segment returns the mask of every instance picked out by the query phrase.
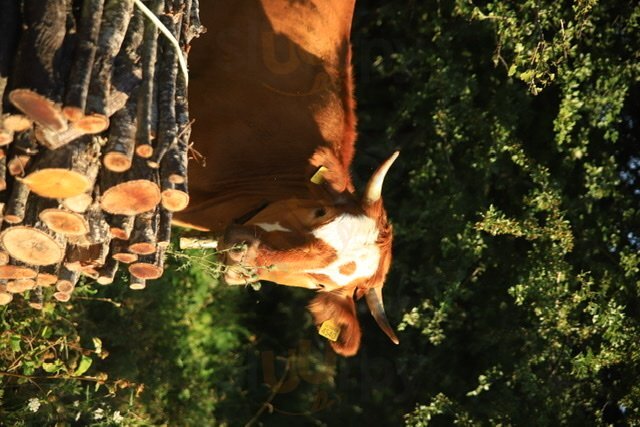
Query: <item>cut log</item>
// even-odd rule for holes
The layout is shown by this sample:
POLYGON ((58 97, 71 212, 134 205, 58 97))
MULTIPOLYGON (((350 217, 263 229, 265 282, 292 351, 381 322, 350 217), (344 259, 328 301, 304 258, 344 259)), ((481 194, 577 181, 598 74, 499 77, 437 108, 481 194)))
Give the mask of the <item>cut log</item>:
POLYGON ((36 285, 40 287, 49 287, 53 285, 57 282, 58 278, 58 276, 50 273, 40 272, 38 272, 38 273, 35 280, 36 280, 36 285))
POLYGON ((185 237, 180 237, 179 245, 180 249, 186 250, 187 249, 218 249, 218 240, 213 238, 197 237, 185 237))
POLYGON ((12 132, 22 132, 28 130, 33 126, 33 122, 29 118, 24 115, 20 114, 9 114, 5 116, 4 115, 2 123, 4 128, 5 129, 12 132))
POLYGON ((161 194, 162 206, 166 209, 172 212, 176 212, 184 210, 188 206, 189 200, 189 196, 183 184, 173 184, 174 188, 168 188, 163 190, 161 194))
POLYGON ((94 280, 97 280, 99 276, 99 273, 97 268, 92 266, 85 266, 80 269, 80 273, 84 276, 88 277, 94 280))
POLYGON ((70 294, 74 289, 79 279, 79 272, 70 270, 64 267, 63 266, 60 270, 57 282, 56 283, 56 289, 59 292, 66 293, 70 294))
POLYGON ((51 150, 55 150, 80 137, 85 135, 85 131, 81 129, 72 126, 67 128, 65 131, 57 132, 40 126, 36 126, 35 135, 38 142, 51 150))
POLYGON ((115 239, 111 241, 110 248, 110 254, 112 258, 116 260, 125 264, 129 264, 133 262, 137 261, 139 255, 128 252, 128 248, 129 244, 127 240, 115 239))
POLYGON ((17 279, 7 282, 7 291, 14 294, 19 293, 23 293, 27 291, 35 288, 36 284, 35 279, 17 279))
POLYGON ((44 197, 57 198, 73 197, 86 192, 93 187, 99 167, 99 160, 100 146, 97 138, 85 136, 56 150, 45 150, 37 159, 34 166, 35 171, 28 174, 23 180, 33 192, 44 197))
POLYGON ((29 89, 15 89, 9 94, 9 98, 13 105, 25 114, 28 118, 44 128, 57 132, 63 131, 67 129, 67 122, 59 106, 49 99, 29 89))
POLYGON ((63 112, 68 119, 75 122, 81 119, 85 116, 85 110, 92 69, 95 58, 104 2, 104 0, 84 0, 82 4, 75 52, 69 76, 67 80, 68 84, 65 99, 65 105, 63 112))
POLYGON ((131 216, 120 215, 116 215, 106 214, 105 219, 109 225, 110 233, 111 237, 123 240, 128 240, 130 236, 133 226, 135 217, 131 216))
POLYGON ((167 247, 170 245, 171 237, 171 230, 172 212, 160 206, 159 210, 159 214, 157 236, 157 245, 161 247, 167 247))
POLYGON ((94 267, 103 265, 106 258, 108 247, 108 243, 97 243, 88 245, 84 244, 80 245, 72 244, 68 244, 64 260, 64 266, 69 270, 79 272, 85 267, 94 267))
POLYGON ((144 280, 152 280, 160 278, 162 276, 164 269, 164 260, 166 248, 158 247, 154 253, 152 254, 141 256, 137 262, 131 264, 128 269, 131 275, 144 280))
MULTIPOLYGON (((5 191, 7 187, 6 174, 7 169, 6 156, 4 150, 0 150, 0 192, 4 192, 4 189, 5 191)), ((2 208, 4 208, 4 202, 2 202, 2 208)))
MULTIPOLYGON (((11 68, 15 57, 19 37, 20 13, 21 4, 16 1, 3 1, 1 8, 2 12, 0 15, 0 101, 3 101, 5 97, 5 90, 7 86, 11 68)), ((0 102, 0 115, 7 112, 3 110, 3 102, 0 102)), ((5 128, 11 130, 5 124, 5 128)))
POLYGON ((145 255, 154 253, 156 250, 156 232, 158 223, 156 210, 152 210, 138 215, 135 219, 132 233, 130 238, 129 251, 139 255, 145 255))
POLYGON ((28 226, 14 226, 7 229, 0 234, 0 242, 11 257, 19 261, 32 265, 40 266, 58 263, 62 261, 64 254, 64 247, 60 245, 59 241, 48 234, 34 227, 28 226))
POLYGON ((108 257, 105 264, 97 270, 98 276, 96 279, 97 282, 102 285, 107 285, 113 283, 115 278, 116 273, 118 269, 119 263, 117 260, 112 257, 108 257))
POLYGON ((90 192, 86 192, 78 195, 62 199, 62 203, 63 207, 73 212, 78 213, 85 213, 93 201, 92 196, 90 192))
POLYGON ((10 293, 6 291, 6 287, 3 291, 0 287, 0 306, 7 305, 13 300, 13 294, 10 293))
POLYGON ((11 280, 20 279, 35 278, 37 273, 35 269, 29 267, 18 265, 8 264, 10 265, 6 265, 0 266, 0 280, 5 279, 13 279, 11 280))
POLYGON ((60 292, 55 292, 53 295, 54 299, 55 299, 60 302, 68 302, 70 299, 72 294, 60 292))
MULTIPOLYGON (((52 0, 48 1, 34 0, 24 0, 22 4, 22 28, 11 79, 11 87, 16 88, 27 88, 41 95, 53 105, 61 102, 64 91, 64 85, 63 76, 67 75, 69 62, 64 54, 67 19, 67 14, 71 9, 71 0, 52 0)), ((21 103, 23 107, 16 105, 37 122, 34 117, 43 118, 49 114, 42 115, 37 112, 33 115, 28 112, 34 106, 29 102, 21 103)), ((66 120, 46 121, 40 125, 51 125, 53 129, 62 130, 66 125, 66 120)), ((57 109, 57 117, 62 117, 57 109)), ((72 42, 71 36, 66 41, 72 42)))
POLYGON ((96 54, 93 66, 87 101, 87 108, 88 112, 106 116, 110 116, 107 103, 109 99, 114 62, 116 57, 121 49, 134 7, 132 1, 106 0, 104 5, 100 27, 100 33, 98 37, 96 54))
MULTIPOLYGON (((176 82, 178 71, 178 63, 177 54, 173 46, 166 37, 161 37, 159 41, 159 69, 157 69, 159 86, 158 89, 158 133, 155 146, 152 154, 148 161, 149 166, 153 168, 159 168, 162 159, 171 146, 176 142, 177 136, 177 129, 175 105, 176 101, 176 82)), ((177 37, 177 29, 181 27, 174 21, 174 17, 179 17, 183 15, 179 14, 174 16, 165 14, 160 17, 161 21, 170 32, 177 37)))
POLYGON ((40 212, 39 217, 51 230, 68 236, 78 236, 87 234, 89 231, 89 225, 83 216, 79 214, 56 208, 50 208, 40 212))
POLYGON ((19 180, 14 180, 13 187, 9 201, 5 207, 4 220, 5 221, 11 224, 16 224, 23 221, 25 214, 27 201, 30 193, 29 187, 26 184, 19 180))
POLYGON ((117 253, 113 253, 112 258, 116 259, 116 260, 125 264, 129 264, 135 262, 139 259, 139 255, 126 252, 121 252, 117 253))
POLYGON ((6 251, 1 251, 0 249, 0 266, 3 266, 8 264, 10 260, 10 256, 9 255, 6 251))
POLYGON ((110 240, 110 228, 100 207, 100 205, 97 201, 98 197, 96 197, 96 201, 92 204, 85 214, 85 218, 89 226, 89 229, 87 235, 87 239, 88 243, 93 244, 102 243, 106 242, 108 244, 110 240))
POLYGON ((86 115, 74 122, 73 125, 74 128, 79 130, 86 134, 96 134, 105 131, 109 126, 110 121, 106 114, 100 114, 94 113, 92 114, 86 115))
POLYGON ((150 280, 158 279, 162 276, 164 269, 150 262, 144 261, 141 258, 138 262, 132 263, 129 267, 129 271, 132 275, 141 279, 150 280))
MULTIPOLYGON (((141 86, 138 92, 137 109, 137 127, 135 151, 138 156, 145 158, 149 158, 153 153, 152 140, 152 134, 156 132, 157 128, 157 124, 154 118, 153 110, 155 103, 155 78, 156 70, 158 30, 155 23, 147 19, 144 25, 144 32, 142 50, 142 81, 141 86)), ((152 0, 148 6, 151 11, 157 16, 161 14, 163 1, 156 0, 152 0)))
POLYGON ((109 136, 109 141, 105 149, 105 154, 103 158, 103 162, 106 168, 115 172, 124 172, 131 168, 134 149, 136 127, 135 118, 135 97, 131 97, 124 108, 114 114, 109 136))
POLYGON ((104 193, 102 197, 101 206, 104 211, 112 214, 127 215, 132 216, 155 208, 159 203, 161 199, 160 191, 158 185, 151 181, 143 179, 121 182, 109 188, 104 193))
POLYGON ((129 284, 129 288, 133 290, 141 290, 146 288, 146 280, 137 277, 131 274, 130 273, 129 284))
POLYGON ((179 137, 177 143, 171 147, 167 153, 163 158, 161 166, 161 178, 164 183, 163 186, 167 187, 171 184, 180 185, 184 185, 185 192, 187 187, 188 144, 188 136, 190 133, 188 129, 185 129, 185 134, 179 137))

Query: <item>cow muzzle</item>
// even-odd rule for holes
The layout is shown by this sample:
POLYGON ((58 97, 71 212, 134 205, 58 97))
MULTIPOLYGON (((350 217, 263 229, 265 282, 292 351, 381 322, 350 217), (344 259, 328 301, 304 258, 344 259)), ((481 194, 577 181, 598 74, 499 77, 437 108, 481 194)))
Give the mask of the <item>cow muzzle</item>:
POLYGON ((222 262, 225 264, 224 277, 225 282, 230 285, 243 285, 252 283, 258 281, 258 270, 256 266, 256 260, 260 244, 259 239, 254 235, 240 228, 233 227, 226 231, 221 247, 222 257, 222 262))

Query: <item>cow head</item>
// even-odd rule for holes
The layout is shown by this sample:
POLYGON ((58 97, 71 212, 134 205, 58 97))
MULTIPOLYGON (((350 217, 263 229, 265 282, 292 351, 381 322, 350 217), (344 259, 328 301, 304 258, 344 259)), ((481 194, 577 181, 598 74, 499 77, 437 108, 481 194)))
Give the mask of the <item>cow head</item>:
POLYGON ((347 170, 329 149, 319 148, 310 160, 309 199, 294 198, 270 203, 260 209, 241 225, 233 225, 227 229, 221 246, 225 252, 224 261, 227 266, 225 277, 228 284, 244 284, 262 280, 272 281, 283 285, 304 287, 320 291, 308 307, 318 325, 328 321, 339 331, 339 337, 331 344, 337 353, 347 356, 355 354, 359 347, 361 333, 354 301, 364 296, 377 323, 395 344, 399 342, 386 318, 382 297, 382 289, 391 259, 392 228, 388 222, 381 198, 382 183, 387 172, 398 155, 397 151, 378 168, 370 179, 362 196, 356 196, 347 170))

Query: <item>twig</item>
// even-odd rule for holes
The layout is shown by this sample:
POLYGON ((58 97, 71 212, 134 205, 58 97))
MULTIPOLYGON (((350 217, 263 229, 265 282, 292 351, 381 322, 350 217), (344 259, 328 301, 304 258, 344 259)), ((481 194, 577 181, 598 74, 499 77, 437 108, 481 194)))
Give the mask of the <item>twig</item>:
POLYGON ((145 14, 168 39, 175 49, 177 53, 178 57, 178 61, 182 72, 188 85, 188 72, 187 63, 179 44, 178 40, 177 40, 152 11, 139 0, 134 0, 135 5, 145 14))
POLYGON ((77 300, 78 299, 93 301, 97 301, 109 303, 119 308, 123 305, 122 304, 112 300, 109 298, 92 297, 74 296, 73 298, 77 300))
POLYGON ((245 427, 249 427, 256 423, 259 418, 266 409, 271 406, 272 407, 271 403, 282 387, 288 374, 290 367, 290 358, 287 358, 287 362, 283 373, 278 383, 273 387, 272 392, 268 399, 264 402, 254 416, 245 425, 245 427))

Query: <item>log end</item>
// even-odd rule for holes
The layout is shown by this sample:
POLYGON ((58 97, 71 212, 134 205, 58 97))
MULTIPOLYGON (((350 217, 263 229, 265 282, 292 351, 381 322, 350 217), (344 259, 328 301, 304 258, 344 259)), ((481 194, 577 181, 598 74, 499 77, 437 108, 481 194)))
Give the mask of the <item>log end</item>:
POLYGON ((13 294, 4 291, 0 291, 0 306, 8 305, 13 299, 13 294))
POLYGON ((167 189, 162 192, 161 196, 162 200, 162 204, 164 208, 171 212, 176 212, 184 210, 188 205, 189 201, 189 197, 188 193, 180 190, 174 189, 167 189))
POLYGON ((38 273, 37 277, 36 278, 36 282, 37 286, 44 287, 49 287, 53 285, 57 282, 58 278, 57 275, 49 273, 38 273))
POLYGON ((158 185, 148 180, 134 180, 119 184, 110 188, 104 192, 101 202, 101 208, 108 213, 132 216, 154 209, 160 203, 161 197, 158 185))
POLYGON ((103 159, 103 163, 106 168, 112 171, 117 172, 122 172, 126 171, 130 169, 132 164, 132 160, 126 154, 116 151, 112 151, 105 154, 103 159))
POLYGON ((16 89, 10 92, 9 97, 10 101, 29 118, 43 127, 59 132, 63 131, 67 129, 67 122, 63 115, 61 110, 54 102, 39 94, 29 89, 16 89))
POLYGON ((73 123, 73 127, 77 129, 81 130, 87 134, 95 134, 100 133, 108 129, 109 125, 109 119, 107 116, 100 114, 91 114, 83 117, 73 123))
POLYGON ((51 198, 62 198, 62 199, 79 195, 88 191, 92 185, 91 181, 84 175, 74 171, 60 168, 46 168, 31 173, 22 180, 33 192, 41 196, 51 198))
POLYGON ((140 262, 130 264, 129 268, 129 272, 134 276, 140 279, 147 280, 152 280, 157 279, 161 277, 163 273, 163 268, 150 263, 140 262))
POLYGON ((57 292, 53 294, 53 296, 57 301, 62 302, 67 302, 70 300, 71 294, 69 293, 57 292))
POLYGON ((140 255, 148 255, 153 254, 156 250, 156 244, 151 242, 138 242, 130 244, 128 249, 132 253, 140 255))
POLYGON ((128 240, 129 238, 129 233, 124 228, 112 226, 111 228, 110 226, 110 234, 112 238, 116 238, 122 240, 128 240))
POLYGON ((78 213, 85 213, 93 201, 93 199, 90 193, 83 193, 81 194, 63 199, 62 202, 63 206, 73 212, 78 213))
POLYGON ((140 144, 135 147, 135 152, 138 156, 143 158, 146 159, 150 159, 153 154, 153 146, 149 144, 140 144))
POLYGON ((36 277, 36 271, 32 268, 13 265, 5 265, 0 267, 0 279, 27 279, 36 277))
POLYGON ((8 114, 3 119, 3 126, 6 130, 16 132, 20 132, 25 131, 29 129, 33 126, 33 122, 27 117, 21 114, 8 114))
POLYGON ((0 236, 0 242, 12 258, 27 264, 39 266, 55 264, 61 262, 64 255, 64 249, 50 236, 46 233, 35 228, 27 226, 15 226, 5 230, 0 236))
POLYGON ((76 213, 56 208, 46 209, 39 213, 39 217, 52 231, 71 236, 78 236, 83 235, 89 232, 89 227, 84 217, 76 213))
POLYGON ((9 214, 5 214, 3 218, 4 221, 10 224, 18 224, 22 222, 24 218, 23 216, 19 215, 9 214))
POLYGON ((133 290, 142 290, 146 288, 146 282, 143 280, 135 282, 131 283, 130 282, 129 288, 133 290))
POLYGON ((14 294, 19 293, 23 293, 27 291, 35 288, 36 284, 35 280, 31 279, 17 279, 7 282, 6 287, 6 291, 14 294))
POLYGON ((173 173, 169 175, 168 180, 173 184, 183 184, 186 182, 186 178, 184 175, 175 173, 173 173))
POLYGON ((125 264, 129 264, 134 262, 138 260, 139 256, 136 254, 124 252, 119 252, 121 253, 116 253, 112 255, 113 258, 120 262, 121 262, 125 264))

